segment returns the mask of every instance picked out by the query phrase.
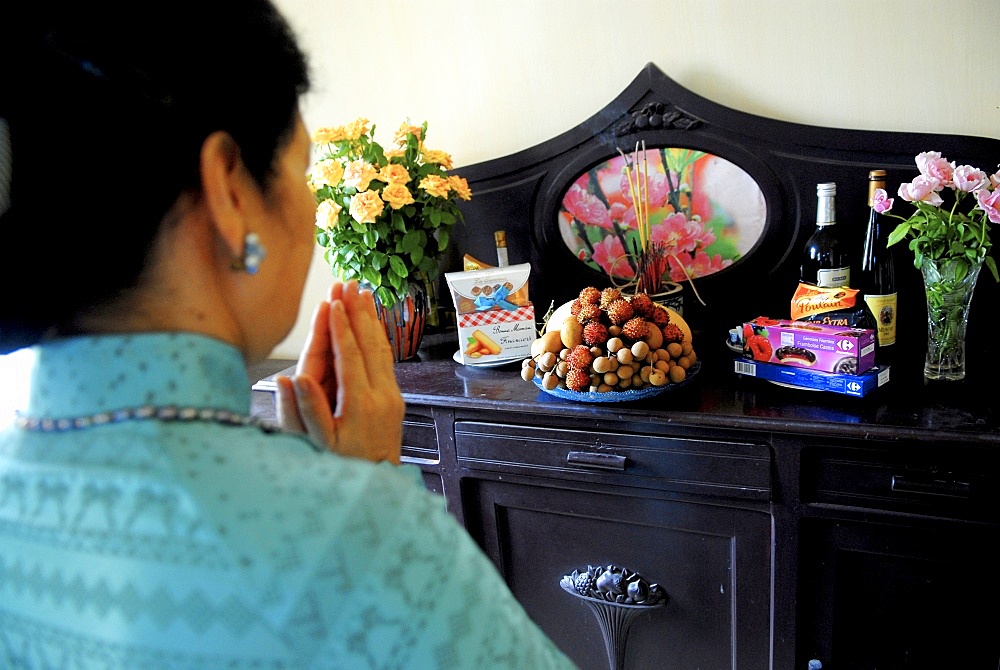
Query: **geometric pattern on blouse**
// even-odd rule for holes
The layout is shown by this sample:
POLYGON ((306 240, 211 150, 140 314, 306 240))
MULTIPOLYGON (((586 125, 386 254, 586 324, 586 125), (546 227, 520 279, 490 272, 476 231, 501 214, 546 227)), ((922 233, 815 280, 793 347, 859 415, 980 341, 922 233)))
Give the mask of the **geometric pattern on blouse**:
MULTIPOLYGON (((33 433, 10 428, 0 430, 0 668, 22 670, 321 670, 345 668, 448 668, 561 669, 575 667, 527 616, 487 557, 435 496, 424 488, 416 467, 369 463, 313 451, 304 438, 212 423, 136 421, 60 433, 33 433)), ((32 415, 77 416, 137 403, 217 406, 244 413, 249 409, 249 382, 238 351, 217 341, 191 334, 92 337, 43 346, 29 404, 32 415)))

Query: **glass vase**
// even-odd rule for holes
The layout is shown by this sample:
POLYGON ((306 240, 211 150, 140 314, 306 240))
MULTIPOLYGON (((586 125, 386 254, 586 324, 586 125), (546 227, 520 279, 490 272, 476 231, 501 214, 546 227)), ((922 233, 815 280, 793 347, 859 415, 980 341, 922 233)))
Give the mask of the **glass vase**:
POLYGON ((966 334, 969 311, 975 287, 982 265, 981 261, 971 262, 964 258, 936 261, 925 259, 921 268, 927 305, 927 347, 924 366, 924 377, 929 380, 956 381, 964 379, 966 372, 966 334))
POLYGON ((418 279, 411 279, 405 297, 394 305, 384 305, 374 293, 374 298, 377 315, 384 326, 396 363, 415 357, 420 346, 428 319, 430 303, 430 297, 425 282, 418 279))

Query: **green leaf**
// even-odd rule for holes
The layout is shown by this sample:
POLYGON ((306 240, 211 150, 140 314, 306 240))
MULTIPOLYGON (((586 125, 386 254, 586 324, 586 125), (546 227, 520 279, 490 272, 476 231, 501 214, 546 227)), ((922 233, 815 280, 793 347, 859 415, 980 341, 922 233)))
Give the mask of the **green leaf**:
POLYGON ((401 292, 406 285, 405 279, 394 273, 390 273, 388 276, 388 280, 390 284, 397 292, 401 292))
POLYGON ((400 277, 405 279, 410 274, 403 260, 394 255, 389 255, 389 267, 391 272, 400 277))
POLYGON ((382 277, 381 273, 373 268, 369 267, 363 270, 362 275, 362 279, 376 289, 382 285, 382 277))
POLYGON ((400 244, 401 251, 403 252, 412 254, 415 249, 423 245, 423 243, 426 239, 426 235, 421 231, 415 230, 411 230, 406 232, 400 244))
POLYGON ((402 215, 397 211, 392 214, 392 228, 397 231, 405 233, 407 231, 407 227, 404 219, 402 215))
POLYGON ((410 257, 411 261, 414 266, 419 266, 425 255, 424 249, 422 246, 418 246, 410 252, 410 257))
POLYGON ((395 305, 398 301, 396 296, 388 287, 380 286, 375 291, 377 298, 384 306, 391 307, 395 305))
POLYGON ((987 256, 985 259, 985 263, 988 268, 996 281, 1000 283, 1000 275, 998 272, 997 266, 993 257, 987 256))
POLYGON ((436 279, 438 268, 437 260, 428 255, 425 255, 419 264, 418 269, 428 274, 428 279, 436 279))

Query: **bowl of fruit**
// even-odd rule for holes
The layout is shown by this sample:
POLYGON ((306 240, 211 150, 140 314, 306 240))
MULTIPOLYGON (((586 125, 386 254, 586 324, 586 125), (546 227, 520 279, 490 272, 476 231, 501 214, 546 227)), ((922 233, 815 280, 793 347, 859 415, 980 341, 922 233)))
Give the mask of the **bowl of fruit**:
POLYGON ((690 327, 678 312, 652 300, 648 294, 640 292, 628 294, 615 287, 600 289, 589 285, 581 290, 577 297, 560 306, 547 320, 539 337, 532 343, 531 356, 522 361, 521 376, 547 393, 566 399, 589 402, 621 402, 649 397, 680 388, 690 383, 701 367, 694 349, 690 327))

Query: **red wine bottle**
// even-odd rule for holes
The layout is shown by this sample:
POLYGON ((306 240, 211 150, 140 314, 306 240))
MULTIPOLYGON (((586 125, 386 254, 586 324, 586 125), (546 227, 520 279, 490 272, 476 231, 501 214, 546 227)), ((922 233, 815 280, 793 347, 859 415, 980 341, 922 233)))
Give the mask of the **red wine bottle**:
POLYGON ((886 171, 873 169, 869 174, 869 214, 857 286, 871 315, 876 333, 876 364, 890 364, 894 358, 896 338, 897 310, 898 303, 893 254, 887 243, 891 227, 886 219, 874 207, 876 189, 885 189, 886 171))

